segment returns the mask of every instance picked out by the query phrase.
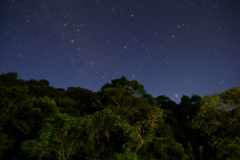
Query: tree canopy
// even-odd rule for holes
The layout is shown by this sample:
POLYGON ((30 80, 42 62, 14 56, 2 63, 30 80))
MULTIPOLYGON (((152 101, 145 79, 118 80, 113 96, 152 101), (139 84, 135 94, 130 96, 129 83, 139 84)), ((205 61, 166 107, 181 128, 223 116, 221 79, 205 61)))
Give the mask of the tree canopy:
POLYGON ((106 83, 99 91, 95 92, 79 87, 70 87, 66 89, 56 88, 52 87, 47 80, 24 80, 18 79, 18 74, 13 72, 0 75, 0 159, 45 159, 72 160, 76 159, 93 160, 159 160, 200 160, 204 159, 213 160, 237 160, 240 156, 240 87, 234 87, 222 93, 201 97, 197 95, 193 95, 190 97, 183 95, 179 104, 178 104, 162 94, 155 98, 146 92, 143 85, 134 80, 130 81, 125 77, 112 80, 111 83, 106 83))

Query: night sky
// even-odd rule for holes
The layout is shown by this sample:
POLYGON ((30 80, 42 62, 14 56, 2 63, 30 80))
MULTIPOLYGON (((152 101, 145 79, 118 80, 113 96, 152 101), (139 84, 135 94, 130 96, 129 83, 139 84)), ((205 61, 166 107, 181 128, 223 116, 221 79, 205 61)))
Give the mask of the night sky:
POLYGON ((47 79, 51 85, 58 88, 81 87, 97 92, 104 84, 114 79, 124 76, 130 80, 136 80, 143 85, 148 93, 154 96, 165 95, 178 103, 183 94, 189 96, 196 94, 202 96, 222 92, 235 86, 240 86, 240 0, 234 0, 1 0, 0 11, 0 74, 11 72, 18 72, 20 79, 28 80, 33 79, 47 79))

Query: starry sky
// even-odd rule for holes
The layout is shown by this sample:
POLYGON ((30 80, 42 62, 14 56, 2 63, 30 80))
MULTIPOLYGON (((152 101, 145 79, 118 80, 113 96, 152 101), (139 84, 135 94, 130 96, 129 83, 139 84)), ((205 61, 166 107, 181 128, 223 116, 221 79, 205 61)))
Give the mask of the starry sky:
POLYGON ((232 87, 240 85, 240 0, 234 0, 108 0, 5 0, 0 2, 0 74, 11 72, 18 72, 20 79, 28 80, 33 79, 47 79, 51 85, 58 88, 81 87, 97 92, 104 84, 114 79, 124 76, 130 80, 135 80, 144 85, 146 91, 153 96, 165 95, 178 103, 183 94, 189 96, 196 94, 202 96, 222 92, 232 87))

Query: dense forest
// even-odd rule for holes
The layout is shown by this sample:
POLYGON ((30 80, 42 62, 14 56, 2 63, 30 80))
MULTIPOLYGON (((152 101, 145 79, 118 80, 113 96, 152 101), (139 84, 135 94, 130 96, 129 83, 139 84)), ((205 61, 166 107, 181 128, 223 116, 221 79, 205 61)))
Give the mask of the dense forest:
POLYGON ((154 98, 144 90, 144 86, 133 80, 129 81, 124 77, 112 80, 111 83, 106 83, 99 91, 95 92, 79 87, 70 87, 67 89, 55 88, 51 86, 47 80, 26 80, 18 79, 18 74, 14 72, 0 75, 0 159, 26 159, 33 160, 38 159, 79 160, 186 160, 239 160, 240 154, 240 87, 235 87, 230 89, 225 92, 203 97, 196 95, 190 97, 183 95, 179 104, 176 103, 167 97, 162 95, 154 98))

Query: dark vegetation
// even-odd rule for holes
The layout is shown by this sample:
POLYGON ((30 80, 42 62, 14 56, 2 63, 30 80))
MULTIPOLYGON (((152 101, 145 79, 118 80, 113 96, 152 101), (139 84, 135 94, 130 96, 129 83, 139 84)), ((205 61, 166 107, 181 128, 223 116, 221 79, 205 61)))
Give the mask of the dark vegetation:
POLYGON ((201 97, 197 95, 189 97, 184 95, 181 99, 181 103, 177 104, 165 96, 161 96, 154 98, 145 91, 143 86, 136 81, 130 81, 123 77, 119 79, 115 79, 103 86, 100 91, 95 92, 79 87, 70 87, 66 90, 58 88, 50 87, 48 80, 31 80, 27 81, 19 79, 17 73, 0 74, 0 159, 24 159, 65 160, 67 159, 98 160, 179 160, 183 159, 190 160, 239 160, 240 154, 239 150, 240 146, 240 87, 235 87, 224 92, 210 96, 201 97))

